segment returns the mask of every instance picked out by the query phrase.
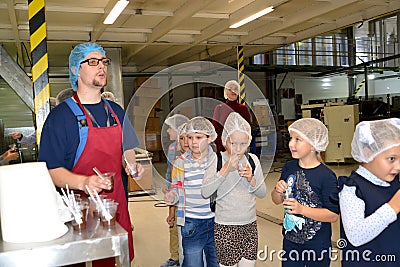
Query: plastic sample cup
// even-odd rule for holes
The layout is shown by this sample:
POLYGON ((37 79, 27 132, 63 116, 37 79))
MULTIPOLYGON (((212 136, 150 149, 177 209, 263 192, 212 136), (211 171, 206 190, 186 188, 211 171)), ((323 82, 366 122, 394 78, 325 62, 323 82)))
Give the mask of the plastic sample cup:
POLYGON ((136 179, 138 176, 138 172, 137 168, 138 164, 137 166, 138 163, 134 162, 136 163, 127 163, 128 168, 131 176, 132 176, 132 178, 136 179))
POLYGON ((82 223, 78 223, 74 218, 72 222, 73 229, 80 232, 82 230, 86 229, 87 216, 88 212, 89 206, 87 202, 79 202, 81 203, 77 203, 78 212, 81 216, 82 223))
POLYGON ((106 191, 112 191, 113 189, 114 183, 114 179, 115 173, 113 172, 105 172, 107 173, 103 173, 102 176, 107 181, 109 186, 110 186, 112 187, 108 190, 106 191))
POLYGON ((109 230, 113 227, 115 226, 117 210, 118 208, 118 203, 113 201, 109 201, 105 203, 104 204, 105 210, 110 214, 112 218, 109 220, 108 221, 102 211, 101 217, 101 221, 103 225, 103 227, 109 230))

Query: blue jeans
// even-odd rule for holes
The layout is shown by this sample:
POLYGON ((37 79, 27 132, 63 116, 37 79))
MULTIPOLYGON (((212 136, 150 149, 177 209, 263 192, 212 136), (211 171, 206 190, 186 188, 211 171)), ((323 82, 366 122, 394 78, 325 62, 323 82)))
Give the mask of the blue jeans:
POLYGON ((185 217, 185 225, 181 227, 182 242, 184 257, 182 267, 204 267, 203 256, 203 251, 205 256, 207 267, 219 267, 217 259, 215 247, 214 242, 214 218, 206 219, 196 219, 185 217))

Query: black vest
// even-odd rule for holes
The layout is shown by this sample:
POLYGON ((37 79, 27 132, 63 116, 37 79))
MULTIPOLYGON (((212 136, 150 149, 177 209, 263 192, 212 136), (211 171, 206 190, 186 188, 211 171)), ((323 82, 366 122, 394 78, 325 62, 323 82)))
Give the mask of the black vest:
MULTIPOLYGON (((347 246, 343 248, 341 257, 342 263, 342 267, 346 267, 353 266, 357 267, 362 266, 377 266, 381 267, 388 266, 400 266, 400 244, 399 240, 400 234, 400 218, 398 214, 396 221, 392 223, 375 238, 369 242, 358 247, 354 247, 347 239, 341 222, 340 229, 341 238, 347 241, 347 246)), ((389 187, 384 187, 376 185, 367 180, 355 172, 353 172, 350 177, 339 177, 339 180, 343 181, 346 186, 356 186, 356 195, 365 202, 365 217, 367 217, 375 212, 380 207, 384 204, 387 203, 400 188, 400 183, 398 177, 393 181, 391 182, 389 187)), ((366 229, 360 229, 360 231, 366 231, 366 229)))

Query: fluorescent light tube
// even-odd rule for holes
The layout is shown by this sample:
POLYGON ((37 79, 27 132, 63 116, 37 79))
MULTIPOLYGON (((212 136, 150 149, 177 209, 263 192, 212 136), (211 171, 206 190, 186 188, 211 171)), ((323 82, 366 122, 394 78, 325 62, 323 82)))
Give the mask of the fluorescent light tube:
POLYGON ((271 12, 274 11, 274 10, 273 6, 271 6, 254 14, 234 24, 228 27, 231 28, 237 28, 254 20, 271 12))
POLYGON ((129 3, 129 1, 125 0, 119 0, 115 5, 104 21, 103 24, 113 24, 118 17, 126 7, 129 3))

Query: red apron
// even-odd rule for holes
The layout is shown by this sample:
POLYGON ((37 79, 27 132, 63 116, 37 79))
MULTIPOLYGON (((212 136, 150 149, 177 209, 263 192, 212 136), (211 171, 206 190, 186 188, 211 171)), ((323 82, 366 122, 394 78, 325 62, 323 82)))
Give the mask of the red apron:
MULTIPOLYGON (((122 130, 120 122, 117 116, 112 109, 108 107, 114 116, 117 125, 106 127, 94 127, 92 122, 89 116, 80 102, 78 96, 75 99, 85 115, 88 126, 88 137, 84 148, 81 155, 72 170, 73 173, 89 176, 94 175, 93 167, 97 167, 101 173, 110 172, 115 172, 114 181, 114 186, 112 191, 102 191, 101 194, 105 195, 119 203, 117 213, 117 222, 128 232, 129 250, 130 260, 132 261, 134 256, 132 230, 127 201, 124 190, 122 179, 122 130)), ((99 266, 107 266, 103 264, 99 264, 99 266)))

